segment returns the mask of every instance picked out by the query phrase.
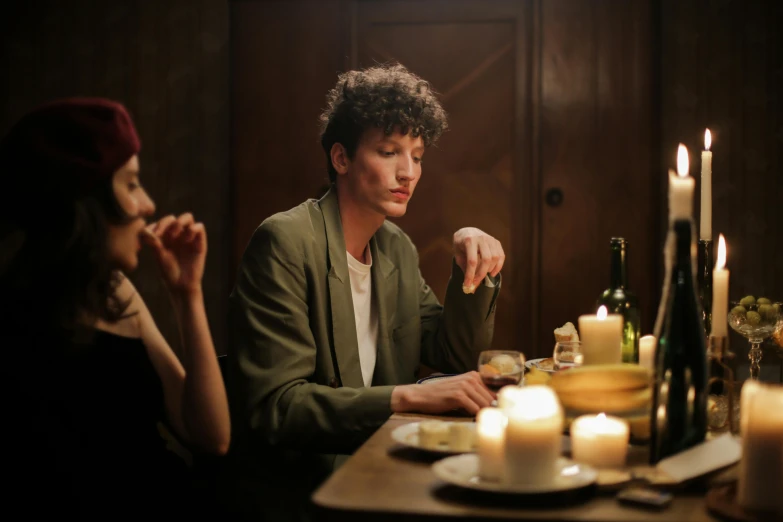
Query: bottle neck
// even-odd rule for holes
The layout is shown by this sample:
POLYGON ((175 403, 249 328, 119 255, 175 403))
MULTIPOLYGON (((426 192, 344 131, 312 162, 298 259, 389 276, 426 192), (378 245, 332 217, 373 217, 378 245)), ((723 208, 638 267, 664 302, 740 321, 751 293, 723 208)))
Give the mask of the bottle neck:
POLYGON ((627 276, 626 253, 626 248, 625 244, 612 244, 611 263, 611 272, 610 274, 611 288, 615 289, 618 288, 627 288, 628 282, 627 276))
POLYGON ((691 271, 695 246, 693 239, 693 224, 691 220, 679 220, 674 222, 673 227, 675 235, 675 264, 678 269, 691 271))

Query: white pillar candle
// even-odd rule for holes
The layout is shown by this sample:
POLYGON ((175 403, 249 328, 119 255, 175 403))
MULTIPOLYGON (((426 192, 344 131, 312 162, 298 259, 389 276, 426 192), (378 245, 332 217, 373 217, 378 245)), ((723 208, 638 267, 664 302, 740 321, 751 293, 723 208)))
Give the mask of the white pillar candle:
POLYGON ((655 370, 655 354, 657 339, 652 335, 647 335, 640 338, 639 345, 639 365, 653 371, 655 370))
POLYGON ((727 324, 728 302, 729 277, 730 273, 725 267, 727 254, 724 236, 720 233, 719 237, 717 263, 713 271, 713 291, 712 314, 711 330, 710 335, 716 337, 726 337, 728 328, 727 324))
POLYGON ((579 328, 583 358, 583 365, 604 364, 618 363, 622 362, 622 340, 623 318, 618 314, 607 314, 606 306, 601 306, 596 315, 583 315, 578 318, 579 328))
POLYGON ((563 413, 556 395, 550 387, 542 385, 535 385, 521 388, 506 388, 502 390, 507 395, 514 395, 506 402, 510 405, 507 412, 508 420, 506 431, 506 464, 505 477, 508 482, 518 484, 548 484, 554 481, 557 475, 557 461, 561 452, 561 441, 563 426, 563 413))
POLYGON ((693 194, 695 183, 694 178, 688 176, 689 168, 689 162, 687 149, 684 145, 680 144, 678 149, 677 166, 677 174, 669 170, 669 213, 671 221, 692 218, 693 194))
POLYGON ((712 152, 709 150, 711 145, 711 134, 708 128, 705 132, 705 149, 701 154, 701 189, 700 212, 700 239, 708 240, 712 240, 712 171, 711 167, 712 163, 712 152))
POLYGON ((778 385, 766 385, 753 381, 746 381, 743 385, 740 410, 741 422, 742 456, 740 461, 737 494, 737 501, 743 508, 783 513, 783 502, 781 498, 783 491, 783 437, 783 387, 778 385))
POLYGON ((584 415, 577 418, 570 427, 572 455, 574 460, 600 468, 617 468, 625 465, 627 455, 629 439, 629 427, 626 422, 616 417, 608 416, 602 413, 598 415, 584 415))
POLYGON ((479 460, 479 475, 483 480, 498 481, 503 481, 505 466, 505 434, 507 422, 507 418, 501 409, 493 408, 482 408, 477 415, 477 453, 479 460))

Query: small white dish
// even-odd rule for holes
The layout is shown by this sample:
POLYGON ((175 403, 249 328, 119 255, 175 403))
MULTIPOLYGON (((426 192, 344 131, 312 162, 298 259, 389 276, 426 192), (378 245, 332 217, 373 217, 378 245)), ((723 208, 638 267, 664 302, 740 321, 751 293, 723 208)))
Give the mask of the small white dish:
MULTIPOLYGON (((392 438, 397 442, 406 446, 418 449, 419 450, 442 454, 453 455, 468 452, 452 449, 446 444, 442 444, 435 448, 421 446, 419 442, 419 422, 412 422, 398 427, 393 430, 391 434, 392 438)), ((464 421, 471 425, 476 423, 470 422, 464 421)), ((475 446, 471 451, 475 451, 475 446)))
POLYGON ((552 362, 552 358, 539 358, 525 361, 525 367, 529 370, 534 367, 539 370, 548 373, 555 373, 555 369, 548 367, 552 362), (549 363, 549 365, 545 366, 546 363, 549 363))
POLYGON ((447 483, 468 489, 498 493, 517 494, 537 494, 566 491, 589 486, 597 480, 598 474, 594 468, 562 457, 558 459, 557 466, 558 474, 552 482, 547 484, 513 484, 484 480, 478 475, 479 463, 479 458, 477 454, 465 454, 450 457, 440 460, 432 465, 433 472, 441 480, 447 483))

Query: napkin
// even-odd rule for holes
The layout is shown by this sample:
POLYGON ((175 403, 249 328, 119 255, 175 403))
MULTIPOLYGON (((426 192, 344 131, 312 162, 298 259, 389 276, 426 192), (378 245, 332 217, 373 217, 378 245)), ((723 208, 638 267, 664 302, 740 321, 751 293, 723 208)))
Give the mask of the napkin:
POLYGON ((678 484, 723 468, 739 461, 742 453, 739 439, 727 433, 700 444, 670 457, 663 459, 655 467, 678 484))

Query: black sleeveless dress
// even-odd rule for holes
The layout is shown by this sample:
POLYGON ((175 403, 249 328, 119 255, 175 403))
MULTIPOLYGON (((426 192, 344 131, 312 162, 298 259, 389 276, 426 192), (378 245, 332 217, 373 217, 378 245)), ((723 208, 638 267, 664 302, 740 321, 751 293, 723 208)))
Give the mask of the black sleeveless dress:
POLYGON ((32 516, 39 515, 74 516, 80 519, 123 519, 140 516, 147 518, 165 514, 183 515, 192 508, 190 477, 184 461, 168 450, 159 430, 159 424, 166 419, 162 384, 140 339, 128 338, 97 330, 90 344, 72 345, 65 350, 17 346, 16 350, 38 355, 16 356, 12 358, 17 364, 12 380, 17 388, 12 399, 17 416, 8 420, 16 438, 15 487, 19 499, 28 498, 30 503, 24 512, 32 516))

